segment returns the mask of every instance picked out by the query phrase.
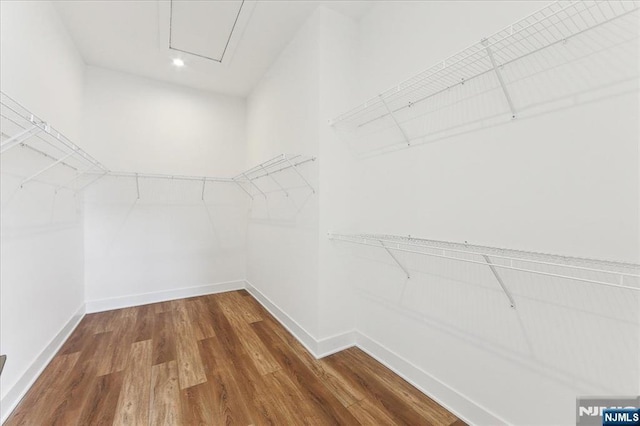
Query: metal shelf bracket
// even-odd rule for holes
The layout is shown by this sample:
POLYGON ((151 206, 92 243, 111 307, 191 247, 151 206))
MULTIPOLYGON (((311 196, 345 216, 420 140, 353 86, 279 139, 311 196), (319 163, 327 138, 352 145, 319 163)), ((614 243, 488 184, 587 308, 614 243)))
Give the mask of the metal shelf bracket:
POLYGON ((496 62, 492 51, 489 45, 489 41, 487 39, 483 39, 481 42, 485 47, 489 58, 491 62, 494 71, 501 86, 513 118, 514 120, 517 116, 517 113, 513 103, 512 99, 504 81, 501 71, 496 62))
POLYGON ((51 164, 25 179, 20 183, 20 188, 21 188, 27 183, 46 171, 54 167, 62 162, 68 158, 76 154, 75 150, 74 152, 70 153, 65 156, 62 157, 51 164))
POLYGON ((264 165, 261 164, 260 167, 271 180, 284 192, 287 197, 289 196, 289 194, 287 190, 270 174, 264 166, 264 165))
POLYGON ((403 271, 406 275, 409 280, 411 278, 409 273, 407 269, 402 265, 396 257, 389 249, 384 243, 383 241, 379 240, 377 241, 379 241, 381 245, 389 255, 395 262, 403 271))
POLYGON ((233 182, 244 192, 253 200, 254 198, 252 194, 244 188, 240 182, 239 182, 234 178, 233 177, 233 182))
POLYGON ((411 146, 410 140, 402 127, 393 111, 392 111, 384 99, 382 93, 379 97, 382 103, 392 119, 398 128, 408 146, 411 146))
POLYGON ((242 177, 243 176, 246 178, 250 185, 257 189, 263 196, 265 199, 267 198, 265 193, 261 190, 259 186, 252 181, 249 177, 247 177, 246 173, 242 173, 242 177))
POLYGON ((34 125, 17 134, 4 142, 0 146, 0 154, 4 153, 10 149, 22 143, 28 139, 38 134, 45 129, 40 125, 34 124, 34 125))
POLYGON ((292 163, 289 158, 285 156, 284 158, 286 161, 295 172, 305 183, 312 191, 315 195, 315 190, 314 188, 309 182, 301 173, 297 168, 297 165, 292 163))
POLYGON ((482 255, 492 272, 502 289, 510 304, 511 308, 515 308, 515 303, 508 289, 504 283, 490 259, 487 255, 482 255))

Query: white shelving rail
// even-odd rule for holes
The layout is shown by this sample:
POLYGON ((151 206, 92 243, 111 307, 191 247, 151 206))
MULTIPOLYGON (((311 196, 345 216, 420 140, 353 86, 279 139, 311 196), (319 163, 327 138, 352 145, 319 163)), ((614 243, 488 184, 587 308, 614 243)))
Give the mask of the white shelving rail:
POLYGON ((430 68, 331 120, 329 124, 346 134, 358 135, 360 131, 368 138, 380 133, 381 129, 398 128, 394 138, 409 145, 416 139, 424 137, 424 125, 415 122, 427 120, 428 111, 419 111, 421 103, 482 76, 495 78, 495 87, 502 89, 505 105, 514 119, 518 113, 518 106, 513 99, 503 73, 509 65, 553 46, 563 43, 574 37, 598 28, 609 27, 611 34, 600 36, 601 42, 590 43, 594 49, 602 45, 602 40, 621 38, 615 32, 623 32, 630 37, 637 37, 637 12, 640 6, 639 1, 617 0, 557 1, 441 61, 430 68), (626 22, 613 23, 627 16, 626 22))
POLYGON ((58 186, 67 188, 84 176, 91 174, 98 175, 77 190, 81 190, 107 173, 107 168, 94 158, 88 154, 45 121, 34 114, 22 105, 3 92, 0 92, 0 154, 4 155, 11 150, 18 147, 26 148, 43 156, 50 160, 49 164, 27 177, 20 183, 21 187, 41 176, 41 175, 57 166, 63 166, 71 169, 76 173, 72 180, 63 183, 58 186))
POLYGON ((304 175, 297 169, 301 165, 315 160, 315 157, 282 154, 255 166, 233 177, 194 176, 118 171, 111 171, 47 123, 5 93, 0 91, 0 151, 1 155, 17 147, 29 149, 51 160, 49 164, 22 180, 21 187, 35 179, 56 166, 64 166, 73 170, 76 174, 70 181, 60 184, 58 188, 67 188, 82 177, 87 177, 91 179, 75 191, 81 191, 104 176, 122 177, 135 179, 138 200, 140 196, 139 179, 163 179, 202 182, 201 196, 204 201, 206 184, 212 182, 235 184, 253 199, 253 193, 244 186, 251 186, 266 198, 266 194, 255 181, 266 177, 273 181, 288 196, 288 191, 273 175, 289 169, 315 194, 315 189, 304 175))
POLYGON ((162 179, 171 180, 194 181, 202 183, 201 197, 204 201, 206 184, 212 182, 233 184, 237 186, 253 200, 254 194, 244 186, 255 188, 259 194, 266 197, 267 193, 262 190, 255 181, 268 176, 287 196, 288 192, 273 175, 279 172, 289 169, 293 170, 298 177, 315 193, 314 188, 298 169, 298 166, 315 160, 315 157, 310 157, 299 155, 291 155, 281 154, 269 160, 259 164, 233 177, 191 176, 166 174, 142 173, 119 171, 107 171, 105 175, 116 177, 133 178, 136 182, 137 197, 140 199, 140 190, 139 179, 162 179))
POLYGON ((510 305, 515 308, 515 302, 507 286, 500 275, 500 270, 509 270, 577 281, 585 283, 634 291, 640 291, 640 265, 636 264, 532 252, 451 242, 382 234, 343 234, 333 233, 328 236, 332 240, 380 248, 387 252, 410 279, 409 271, 394 253, 410 253, 486 266, 490 269, 508 300, 510 305), (590 277, 595 274, 599 279, 590 277))
POLYGON ((244 171, 231 179, 248 195, 253 199, 254 195, 246 186, 253 188, 261 195, 266 198, 267 194, 263 190, 256 181, 263 178, 269 178, 287 197, 289 193, 286 187, 273 175, 286 170, 292 170, 299 179, 315 194, 315 189, 306 177, 302 174, 298 168, 301 165, 315 160, 317 158, 309 156, 281 154, 244 171))
POLYGON ((260 195, 266 197, 267 193, 259 186, 256 180, 267 177, 273 181, 281 191, 283 191, 288 197, 288 190, 281 184, 277 178, 273 175, 288 169, 293 170, 300 180, 315 193, 315 190, 308 180, 298 169, 298 166, 315 160, 315 157, 310 157, 299 155, 291 155, 281 154, 269 160, 259 164, 232 177, 191 176, 179 175, 125 172, 109 171, 105 173, 109 176, 131 178, 136 179, 136 188, 138 200, 140 197, 140 188, 139 181, 141 178, 152 179, 160 179, 190 181, 202 182, 201 198, 204 200, 206 185, 209 182, 227 183, 236 185, 253 200, 255 194, 251 192, 250 188, 254 188, 260 195))

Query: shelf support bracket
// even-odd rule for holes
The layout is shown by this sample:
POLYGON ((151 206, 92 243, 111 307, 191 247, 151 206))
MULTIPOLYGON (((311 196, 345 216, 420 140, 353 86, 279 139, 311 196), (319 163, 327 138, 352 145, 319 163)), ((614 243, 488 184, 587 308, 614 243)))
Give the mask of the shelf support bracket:
POLYGON ((402 265, 396 257, 389 249, 384 243, 383 241, 379 240, 377 241, 379 241, 381 245, 389 255, 395 262, 403 271, 406 275, 409 280, 411 278, 409 273, 407 269, 402 265))
POLYGON ((94 179, 87 183, 76 191, 76 192, 80 192, 96 182, 108 174, 108 171, 106 171, 101 174, 100 174, 94 179))
POLYGON ((44 130, 40 125, 34 125, 28 128, 7 140, 0 145, 0 155, 12 148, 22 143, 28 139, 38 134, 44 130))
POLYGON ((137 198, 138 201, 140 198, 139 181, 139 177, 137 172, 135 176, 136 180, 136 184, 137 198))
POLYGON ((485 47, 489 58, 498 80, 501 86, 513 118, 514 120, 517 116, 517 113, 513 103, 512 99, 504 81, 502 74, 499 67, 498 67, 487 39, 483 39, 482 43, 485 47))
POLYGON ((239 182, 234 178, 233 177, 233 182, 245 193, 253 200, 254 198, 252 194, 244 188, 240 182, 239 182))
POLYGON ((289 158, 285 156, 284 158, 286 161, 295 172, 305 183, 312 191, 315 195, 315 190, 314 188, 309 182, 301 173, 297 168, 297 166, 291 162, 289 158))
POLYGON ((410 140, 402 127, 397 119, 397 118, 384 99, 382 94, 380 94, 379 97, 382 103, 390 116, 398 128, 401 133, 407 144, 407 146, 411 146, 410 140))
POLYGON ((82 176, 86 174, 92 170, 96 167, 94 163, 92 166, 83 171, 79 173, 74 177, 70 180, 63 184, 56 187, 55 192, 57 193, 61 188, 65 188, 77 180, 82 176))
POLYGON ((507 298, 512 308, 515 308, 515 303, 508 289, 504 283, 490 259, 487 255, 482 255, 492 272, 501 287, 507 298))
POLYGON ((259 186, 256 185, 243 171, 242 176, 243 176, 247 179, 248 183, 258 190, 263 196, 265 199, 267 198, 265 193, 261 190, 259 186))
POLYGON ((203 202, 204 200, 205 189, 206 183, 206 178, 203 178, 202 188, 201 199, 203 202))
POLYGON ((68 158, 76 154, 75 150, 74 152, 70 153, 65 156, 62 157, 46 167, 40 170, 36 173, 23 180, 20 184, 21 189, 26 183, 27 183, 46 171, 54 167, 62 162, 68 158))
POLYGON ((284 192, 287 197, 289 196, 289 194, 287 190, 271 175, 263 165, 260 165, 261 169, 265 172, 267 176, 269 176, 274 183, 284 192))

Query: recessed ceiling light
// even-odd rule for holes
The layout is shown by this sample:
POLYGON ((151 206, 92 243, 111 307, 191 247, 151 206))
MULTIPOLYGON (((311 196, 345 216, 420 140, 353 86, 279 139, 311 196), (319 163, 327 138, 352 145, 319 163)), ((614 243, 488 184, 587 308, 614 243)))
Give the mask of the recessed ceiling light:
POLYGON ((174 60, 173 58, 173 65, 178 67, 182 67, 184 66, 184 62, 183 60, 179 58, 175 58, 174 60))

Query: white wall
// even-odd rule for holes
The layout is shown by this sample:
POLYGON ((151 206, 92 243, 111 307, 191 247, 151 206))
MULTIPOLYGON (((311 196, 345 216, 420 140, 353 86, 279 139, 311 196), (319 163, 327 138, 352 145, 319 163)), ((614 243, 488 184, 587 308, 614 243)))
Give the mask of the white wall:
MULTIPOLYGON (((251 206, 248 228, 248 260, 247 279, 253 286, 282 310, 311 336, 317 336, 318 260, 318 195, 301 185, 293 174, 287 171, 287 175, 277 176, 283 186, 292 187, 288 198, 281 192, 269 194, 268 198, 256 197, 251 206)), ((318 83, 319 16, 316 12, 303 26, 252 92, 248 99, 248 152, 249 166, 283 153, 316 156, 318 152, 318 116, 319 100, 318 83)), ((301 171, 318 190, 318 161, 300 166, 301 171)))
MULTIPOLYGON (((86 190, 85 207, 86 292, 90 310, 103 309, 182 295, 189 289, 223 283, 245 279, 245 234, 248 197, 235 185, 228 183, 207 183, 202 201, 202 182, 149 179, 139 179, 140 200, 134 178, 106 177, 86 190)), ((84 139, 87 147, 111 170, 184 175, 230 177, 243 170, 245 163, 245 103, 243 99, 203 92, 94 67, 88 67, 85 91, 84 139)))
POLYGON ((319 324, 318 337, 323 340, 348 333, 355 328, 354 300, 351 293, 353 280, 358 278, 358 270, 353 268, 349 257, 335 250, 331 241, 327 238, 327 234, 339 230, 354 229, 360 219, 346 211, 352 200, 352 195, 358 189, 353 180, 344 177, 360 172, 360 166, 350 153, 349 146, 342 141, 328 124, 328 120, 334 117, 336 111, 346 110, 358 101, 358 78, 355 58, 358 53, 358 27, 357 22, 328 8, 321 8, 319 12, 321 16, 319 61, 320 73, 318 82, 320 94, 318 124, 320 158, 319 169, 321 185, 319 195, 319 292, 318 305, 319 324))
MULTIPOLYGON (((464 120, 488 106, 506 109, 499 91, 485 103, 468 103, 451 110, 445 119, 462 122, 459 131, 418 146, 382 153, 347 142, 358 165, 341 179, 354 182, 350 202, 344 205, 343 231, 396 234, 579 256, 638 262, 640 255, 638 240, 638 116, 637 49, 611 49, 519 82, 513 97, 520 110, 517 120, 485 121, 471 129, 462 127, 464 120)), ((639 302, 637 293, 514 273, 502 274, 515 298, 517 309, 510 309, 488 268, 407 255, 398 256, 413 272, 409 281, 384 252, 335 243, 335 249, 361 269, 354 279, 357 303, 357 328, 365 337, 392 352, 390 361, 405 360, 410 367, 408 377, 430 393, 429 383, 442 382, 472 403, 467 406, 452 404, 453 399, 441 401, 473 422, 488 421, 477 412, 485 411, 504 422, 518 424, 574 424, 576 395, 637 394, 639 387, 638 318, 639 302), (617 343, 626 341, 622 351, 617 343)), ((361 22, 358 67, 361 102, 542 6, 537 2, 501 2, 499 8, 492 2, 379 2, 361 22)))
MULTIPOLYGON (((59 333, 82 312, 84 304, 83 268, 83 232, 80 200, 67 191, 54 192, 55 187, 47 183, 55 175, 50 174, 19 189, 20 181, 48 164, 46 159, 25 149, 17 147, 2 156, 2 202, 0 312, 0 353, 9 355, 1 379, 1 417, 5 417, 55 350, 55 337, 64 338, 59 333)), ((84 64, 50 2, 1 2, 0 7, 0 89, 20 102, 80 145, 84 64)), ((63 178, 70 173, 60 166, 54 173, 63 178)))

